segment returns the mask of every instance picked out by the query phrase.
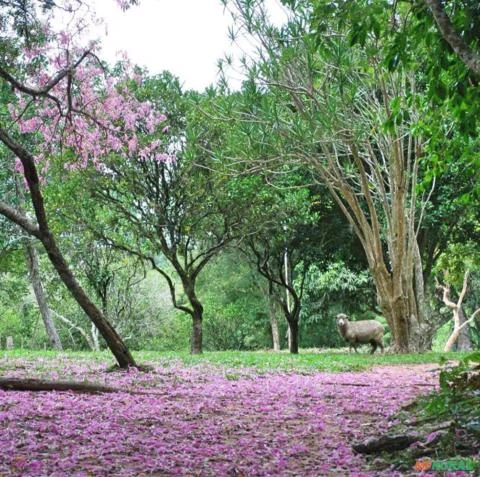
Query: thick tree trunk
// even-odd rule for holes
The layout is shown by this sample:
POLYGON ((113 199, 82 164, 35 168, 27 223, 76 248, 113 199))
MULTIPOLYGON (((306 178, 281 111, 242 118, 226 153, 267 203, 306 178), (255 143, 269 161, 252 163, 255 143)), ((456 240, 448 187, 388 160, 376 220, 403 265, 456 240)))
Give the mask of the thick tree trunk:
POLYGON ((192 324, 191 347, 190 354, 202 354, 203 350, 203 307, 195 309, 192 318, 192 324))
POLYGON ((395 283, 393 277, 390 276, 386 279, 377 275, 374 277, 377 288, 378 299, 381 310, 386 319, 391 331, 393 350, 398 353, 420 352, 425 350, 427 340, 422 339, 422 328, 419 322, 414 290, 412 281, 408 282, 397 278, 395 283))
POLYGON ((30 279, 38 305, 39 309, 46 331, 50 344, 55 350, 63 350, 62 344, 53 320, 51 311, 48 305, 47 300, 41 279, 37 253, 33 245, 31 240, 27 240, 26 247, 26 255, 29 274, 30 279))
POLYGON ((290 339, 289 346, 289 350, 291 354, 298 354, 299 352, 299 332, 298 319, 293 319, 289 321, 290 339))
MULTIPOLYGON (((457 340, 456 347, 456 351, 472 351, 473 348, 471 340, 470 331, 470 326, 466 325, 460 328, 460 332, 457 340)), ((466 322, 466 318, 464 314, 463 310, 460 306, 459 313, 459 321, 460 327, 466 322)))
POLYGON ((191 306, 191 310, 187 311, 192 315, 192 329, 190 343, 190 354, 202 354, 203 350, 203 306, 197 296, 195 290, 196 281, 192 278, 184 273, 179 267, 176 267, 182 281, 183 288, 191 306))

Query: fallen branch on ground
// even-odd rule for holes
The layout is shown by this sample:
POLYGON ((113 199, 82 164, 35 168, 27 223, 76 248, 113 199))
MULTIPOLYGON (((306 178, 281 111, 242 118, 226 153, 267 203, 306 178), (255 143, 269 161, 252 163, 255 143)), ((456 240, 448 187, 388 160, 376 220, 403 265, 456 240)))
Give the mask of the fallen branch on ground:
POLYGON ((58 381, 50 381, 35 379, 2 378, 0 379, 0 389, 8 391, 8 390, 19 391, 71 391, 83 393, 90 393, 95 394, 100 393, 129 392, 123 389, 92 383, 84 382, 58 381))

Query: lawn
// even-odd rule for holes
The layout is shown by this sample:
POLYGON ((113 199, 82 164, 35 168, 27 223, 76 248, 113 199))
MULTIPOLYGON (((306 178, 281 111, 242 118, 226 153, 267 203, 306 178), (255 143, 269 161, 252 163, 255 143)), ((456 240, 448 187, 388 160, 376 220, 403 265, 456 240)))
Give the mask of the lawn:
MULTIPOLYGON (((133 353, 138 363, 150 363, 160 366, 169 366, 173 363, 180 362, 187 366, 198 365, 205 363, 226 367, 239 368, 252 367, 260 371, 276 370, 305 372, 310 371, 324 371, 335 372, 365 370, 377 365, 416 364, 438 363, 442 360, 459 360, 469 353, 456 353, 430 352, 419 354, 378 354, 371 355, 366 351, 370 347, 364 347, 362 352, 356 353, 343 350, 331 350, 311 349, 301 350, 297 356, 284 351, 278 353, 269 351, 224 351, 206 352, 201 355, 191 355, 187 352, 171 352, 139 351, 133 353)), ((67 357, 72 360, 101 362, 114 364, 113 358, 109 352, 69 352, 59 353, 51 351, 25 350, 1 351, 0 356, 4 356, 3 366, 8 365, 8 358, 31 359, 56 359, 60 357, 67 357)))

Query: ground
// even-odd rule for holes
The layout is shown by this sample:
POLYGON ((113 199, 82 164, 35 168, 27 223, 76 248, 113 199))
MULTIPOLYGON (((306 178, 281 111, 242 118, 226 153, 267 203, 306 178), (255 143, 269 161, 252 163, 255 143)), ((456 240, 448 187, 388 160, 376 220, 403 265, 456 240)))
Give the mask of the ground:
POLYGON ((64 392, 24 392, 0 391, 0 476, 137 476, 141 475, 216 476, 262 476, 395 475, 391 469, 373 473, 363 456, 355 455, 350 446, 353 440, 385 430, 389 416, 414 397, 429 392, 436 386, 438 365, 432 364, 411 364, 379 366, 359 372, 317 372, 312 369, 290 371, 225 366, 203 361, 187 365, 176 359, 153 362, 154 370, 148 373, 131 370, 127 372, 108 372, 105 361, 61 355, 57 357, 20 357, 6 356, 0 360, 0 375, 95 382, 118 387, 122 393, 92 395, 64 392))

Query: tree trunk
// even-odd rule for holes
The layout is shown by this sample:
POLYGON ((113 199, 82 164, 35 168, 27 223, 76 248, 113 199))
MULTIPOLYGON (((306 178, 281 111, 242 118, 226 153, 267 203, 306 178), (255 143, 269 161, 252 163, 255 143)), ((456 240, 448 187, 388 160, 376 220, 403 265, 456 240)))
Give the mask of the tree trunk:
POLYGON ((187 275, 178 267, 176 267, 182 281, 183 288, 192 308, 189 312, 192 317, 192 330, 190 342, 190 354, 202 354, 203 350, 203 306, 197 296, 195 290, 195 279, 194 279, 187 275))
MULTIPOLYGON (((457 341, 456 346, 456 351, 472 351, 473 348, 471 340, 470 331, 470 327, 467 325, 461 328, 457 341)), ((459 313, 459 323, 461 327, 465 323, 466 319, 462 308, 460 306, 459 313)))
POLYGON ((438 26, 439 31, 443 37, 472 73, 480 77, 480 56, 467 44, 463 38, 455 29, 445 11, 444 4, 441 0, 424 0, 430 9, 438 26))
POLYGON ((278 320, 276 312, 276 305, 273 298, 269 297, 269 305, 270 325, 272 337, 272 343, 274 351, 280 351, 281 347, 280 346, 280 338, 278 320))
POLYGON ((299 352, 299 332, 298 319, 291 319, 288 324, 289 325, 290 335, 289 350, 291 354, 298 354, 299 352))
POLYGON ((203 350, 203 333, 202 329, 203 325, 203 307, 197 308, 194 311, 192 318, 192 326, 191 347, 190 354, 202 354, 203 350))
POLYGON ((39 309, 46 331, 50 344, 55 349, 61 351, 63 348, 59 336, 52 318, 51 310, 48 305, 44 289, 41 281, 39 265, 37 253, 33 245, 32 241, 28 239, 26 245, 26 255, 29 274, 30 279, 38 305, 39 309))
POLYGON ((125 344, 112 326, 105 318, 98 307, 91 301, 72 273, 52 236, 49 231, 42 236, 42 242, 49 257, 51 262, 65 285, 77 302, 97 328, 115 357, 120 367, 136 366, 134 359, 125 344))
POLYGON ((473 320, 480 311, 479 309, 467 320, 464 315, 462 308, 462 304, 468 288, 468 284, 470 273, 468 269, 464 274, 463 285, 456 303, 451 300, 450 295, 450 286, 437 283, 437 287, 443 291, 443 295, 442 299, 445 305, 452 310, 453 316, 453 322, 454 328, 444 347, 445 352, 451 351, 453 347, 459 338, 462 331, 466 329, 467 334, 469 328, 468 323, 473 320))
POLYGON ((90 332, 92 349, 95 351, 100 351, 99 333, 97 328, 95 327, 93 323, 92 323, 90 332))

